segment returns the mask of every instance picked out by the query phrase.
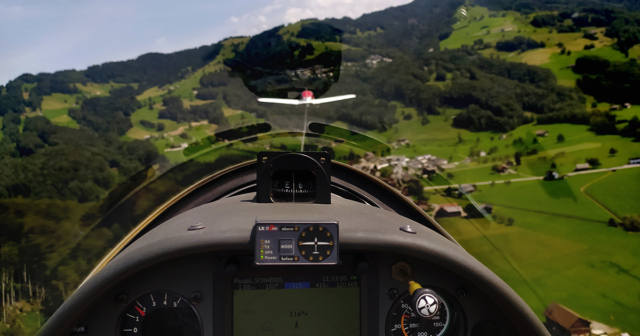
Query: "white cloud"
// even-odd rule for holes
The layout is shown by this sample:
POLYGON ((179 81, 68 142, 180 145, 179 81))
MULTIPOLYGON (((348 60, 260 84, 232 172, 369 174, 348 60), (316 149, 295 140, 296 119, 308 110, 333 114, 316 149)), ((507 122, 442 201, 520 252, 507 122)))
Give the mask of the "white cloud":
POLYGON ((166 38, 164 37, 160 37, 162 38, 156 39, 156 44, 164 44, 166 42, 166 38))
POLYGON ((287 9, 284 15, 284 22, 288 24, 293 23, 294 23, 303 19, 310 18, 314 17, 315 16, 314 12, 307 8, 306 9, 300 8, 290 8, 288 9, 287 9))
POLYGON ((242 15, 238 17, 234 15, 230 21, 235 24, 232 35, 252 35, 264 30, 263 26, 272 27, 283 24, 293 23, 303 19, 312 18, 322 19, 331 18, 341 18, 347 16, 353 18, 357 18, 364 14, 381 10, 389 7, 402 5, 410 2, 413 0, 369 0, 365 1, 351 0, 317 0, 312 2, 296 0, 273 0, 264 6, 242 15))

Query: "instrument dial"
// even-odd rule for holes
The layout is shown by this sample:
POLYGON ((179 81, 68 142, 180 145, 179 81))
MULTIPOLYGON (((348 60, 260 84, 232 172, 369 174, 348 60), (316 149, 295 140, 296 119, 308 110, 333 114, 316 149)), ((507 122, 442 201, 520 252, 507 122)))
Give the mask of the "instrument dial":
POLYGON ((131 302, 124 311, 119 320, 118 335, 125 336, 145 335, 162 336, 201 336, 202 334, 200 319, 194 307, 183 297, 178 294, 166 291, 155 291, 138 297, 131 302))
POLYGON ((387 317, 386 326, 387 336, 441 336, 446 335, 449 328, 452 314, 446 302, 443 298, 438 298, 437 313, 429 318, 420 317, 417 313, 412 310, 412 296, 406 291, 401 297, 397 299, 392 306, 387 317))
POLYGON ((298 238, 298 249, 303 258, 312 262, 320 262, 327 259, 334 251, 335 239, 334 237, 328 229, 321 225, 316 224, 306 227, 300 234, 298 238))
POLYGON ((274 202, 290 202, 299 203, 314 202, 316 195, 316 178, 313 172, 309 171, 275 171, 271 178, 271 197, 274 202))

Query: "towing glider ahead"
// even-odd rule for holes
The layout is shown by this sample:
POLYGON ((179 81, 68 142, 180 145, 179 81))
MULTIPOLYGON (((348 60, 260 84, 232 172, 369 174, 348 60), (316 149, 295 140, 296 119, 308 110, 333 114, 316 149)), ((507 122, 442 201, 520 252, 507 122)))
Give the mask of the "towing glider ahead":
POLYGON ((289 99, 267 98, 258 98, 259 102, 269 103, 286 104, 291 105, 314 104, 319 104, 337 101, 355 98, 357 95, 353 94, 323 98, 316 99, 311 91, 306 90, 301 93, 300 99, 289 99))

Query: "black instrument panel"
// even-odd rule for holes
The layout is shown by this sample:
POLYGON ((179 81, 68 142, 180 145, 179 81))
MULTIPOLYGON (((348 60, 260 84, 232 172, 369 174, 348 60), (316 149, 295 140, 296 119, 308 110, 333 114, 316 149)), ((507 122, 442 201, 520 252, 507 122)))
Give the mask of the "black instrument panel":
POLYGON ((227 256, 207 254, 182 258, 160 264, 135 274, 103 296, 77 327, 93 335, 161 335, 186 336, 223 335, 234 336, 257 335, 335 335, 435 336, 468 335, 474 323, 489 321, 508 334, 518 335, 493 303, 470 283, 439 267, 413 258, 397 255, 348 253, 342 253, 339 265, 307 266, 256 266, 251 256, 227 256), (425 287, 435 288, 447 302, 436 319, 422 320, 411 313, 404 284, 392 278, 390 269, 397 260, 403 260, 420 270, 417 277, 425 287), (454 294, 460 287, 473 294, 461 299, 454 294))

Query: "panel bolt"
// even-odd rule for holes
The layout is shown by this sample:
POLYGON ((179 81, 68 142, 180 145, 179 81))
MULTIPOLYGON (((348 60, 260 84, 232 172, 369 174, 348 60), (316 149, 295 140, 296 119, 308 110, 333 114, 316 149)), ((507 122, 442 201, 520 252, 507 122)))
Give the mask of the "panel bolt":
POLYGON ((456 295, 461 299, 465 298, 467 294, 466 290, 463 288, 461 287, 456 290, 456 295))
POLYGON ((116 297, 116 302, 120 305, 125 305, 128 301, 128 296, 126 294, 122 293, 116 297))
POLYGON ((398 298, 399 293, 397 289, 395 288, 391 288, 387 291, 387 295, 390 300, 394 300, 398 298))
POLYGON ((198 223, 194 225, 191 225, 188 229, 188 231, 194 231, 204 229, 205 227, 202 223, 198 223))
POLYGON ((406 225, 399 228, 401 231, 412 234, 416 234, 416 232, 410 225, 406 225))
POLYGON ((196 304, 200 303, 202 299, 202 295, 200 292, 196 291, 192 293, 191 293, 189 297, 192 304, 196 304))

